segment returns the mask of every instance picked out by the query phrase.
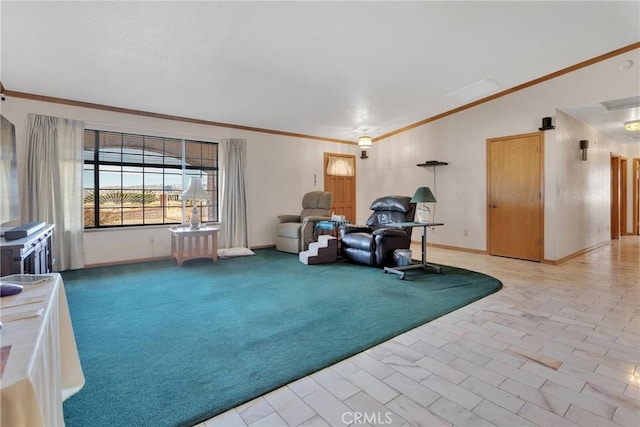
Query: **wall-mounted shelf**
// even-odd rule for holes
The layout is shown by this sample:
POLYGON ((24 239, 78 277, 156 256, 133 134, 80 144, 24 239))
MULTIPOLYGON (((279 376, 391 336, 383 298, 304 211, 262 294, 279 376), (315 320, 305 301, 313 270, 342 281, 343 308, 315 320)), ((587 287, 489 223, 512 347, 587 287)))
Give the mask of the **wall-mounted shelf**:
POLYGON ((448 165, 448 163, 434 160, 430 160, 432 161, 427 161, 423 163, 419 164, 416 165, 419 167, 426 167, 435 166, 448 165))

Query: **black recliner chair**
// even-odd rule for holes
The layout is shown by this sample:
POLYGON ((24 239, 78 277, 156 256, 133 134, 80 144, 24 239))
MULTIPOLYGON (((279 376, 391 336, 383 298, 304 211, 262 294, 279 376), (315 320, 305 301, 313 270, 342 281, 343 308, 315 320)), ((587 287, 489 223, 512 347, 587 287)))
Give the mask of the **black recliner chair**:
POLYGON ((388 227, 388 223, 409 222, 414 221, 415 210, 416 204, 411 202, 411 197, 393 195, 379 198, 374 201, 370 208, 373 212, 368 219, 365 226, 353 225, 344 225, 340 227, 341 243, 341 253, 344 259, 363 264, 379 267, 395 265, 395 261, 393 256, 396 249, 409 249, 411 242, 411 228, 388 227))

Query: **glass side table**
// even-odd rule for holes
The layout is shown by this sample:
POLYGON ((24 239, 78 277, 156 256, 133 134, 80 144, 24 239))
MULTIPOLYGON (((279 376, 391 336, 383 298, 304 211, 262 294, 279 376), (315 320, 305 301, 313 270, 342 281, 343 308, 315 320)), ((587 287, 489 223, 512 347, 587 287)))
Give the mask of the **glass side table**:
POLYGON ((341 241, 340 236, 339 229, 341 225, 350 224, 350 221, 346 220, 345 221, 329 220, 320 221, 315 225, 316 236, 320 234, 329 234, 337 238, 338 252, 339 256, 341 252, 341 241), (322 233, 318 232, 322 231, 322 233))

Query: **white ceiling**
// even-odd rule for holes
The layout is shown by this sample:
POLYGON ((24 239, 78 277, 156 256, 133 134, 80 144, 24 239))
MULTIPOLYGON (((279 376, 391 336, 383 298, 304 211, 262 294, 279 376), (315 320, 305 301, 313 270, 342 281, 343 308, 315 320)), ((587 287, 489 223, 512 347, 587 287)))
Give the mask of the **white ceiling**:
POLYGON ((1 81, 7 90, 225 123, 345 140, 356 140, 354 129, 362 126, 378 128, 370 134, 379 136, 494 93, 640 41, 640 1, 470 2, 215 2, 211 1, 135 2, 17 2, 1 1, 1 81))

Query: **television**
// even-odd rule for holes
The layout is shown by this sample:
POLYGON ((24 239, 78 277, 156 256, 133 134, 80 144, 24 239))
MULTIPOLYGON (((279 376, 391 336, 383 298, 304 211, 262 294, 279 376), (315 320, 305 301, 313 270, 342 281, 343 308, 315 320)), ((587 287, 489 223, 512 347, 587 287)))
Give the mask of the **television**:
POLYGON ((0 115, 0 200, 0 226, 7 225, 14 225, 20 223, 21 210, 19 194, 17 162, 17 148, 15 126, 8 120, 4 116, 0 115))

